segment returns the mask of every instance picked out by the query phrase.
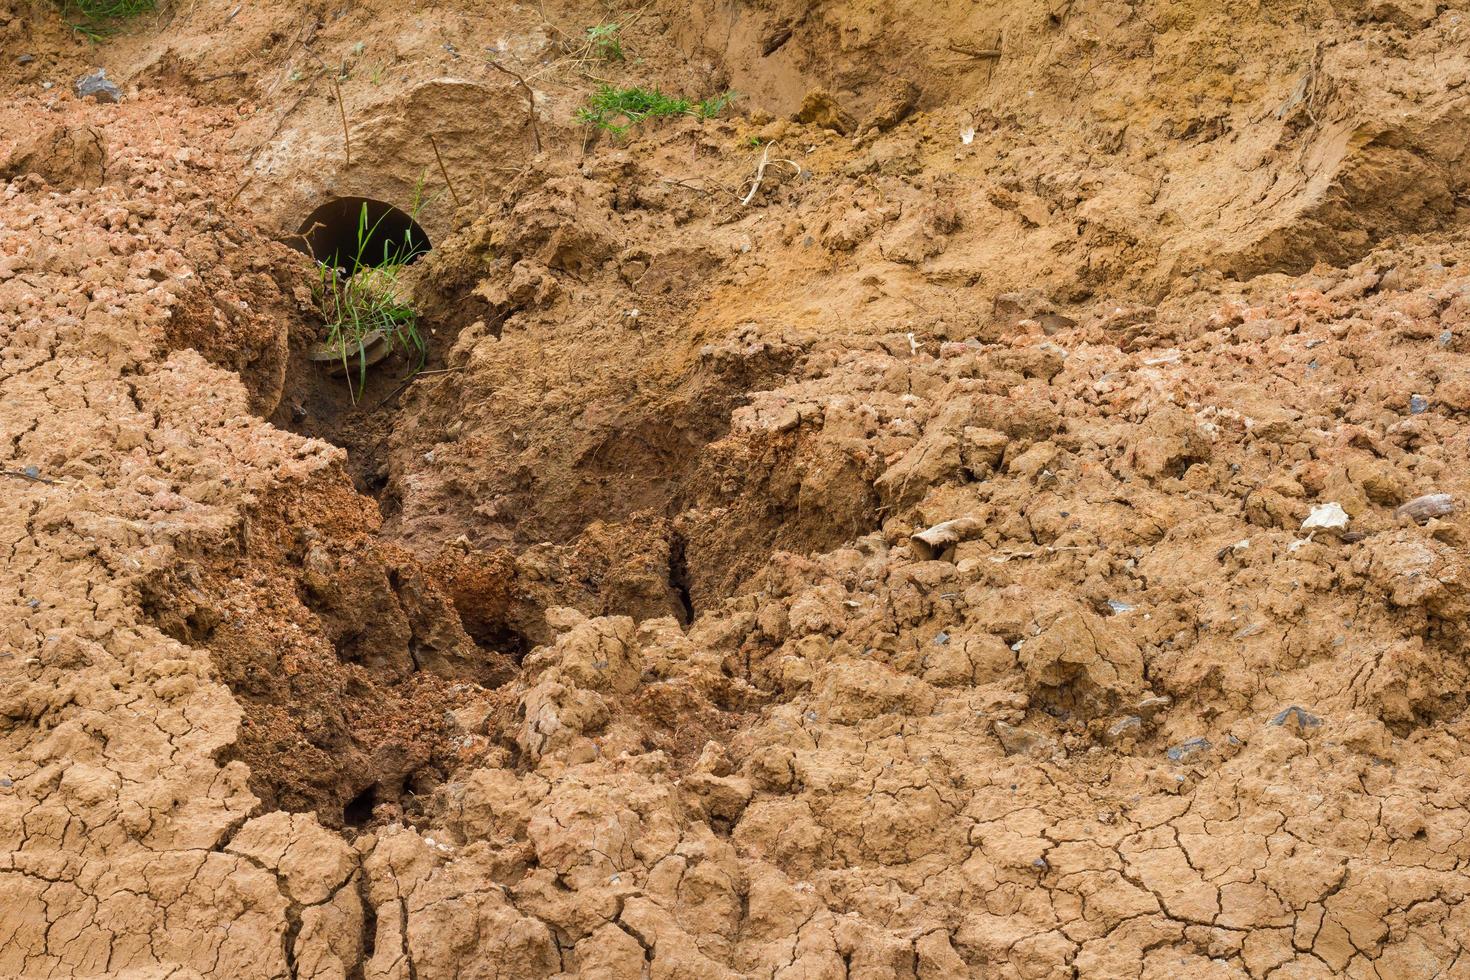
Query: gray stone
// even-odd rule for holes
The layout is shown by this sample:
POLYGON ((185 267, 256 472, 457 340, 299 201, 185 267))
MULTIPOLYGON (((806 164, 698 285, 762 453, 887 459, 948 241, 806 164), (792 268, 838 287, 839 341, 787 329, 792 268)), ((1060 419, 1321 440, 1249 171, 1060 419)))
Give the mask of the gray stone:
POLYGON ((1269 724, 1274 726, 1281 727, 1290 724, 1294 726, 1299 730, 1320 726, 1322 723, 1320 718, 1297 706, 1290 706, 1272 717, 1269 724))
POLYGON ((1168 696, 1149 695, 1143 698, 1138 703, 1137 708, 1138 714, 1146 718, 1150 718, 1155 714, 1169 707, 1172 703, 1172 699, 1168 696))
POLYGON ((100 69, 77 80, 75 87, 76 94, 80 98, 94 98, 97 102, 114 103, 120 102, 122 95, 121 90, 106 77, 106 69, 100 69))
POLYGON ((1043 734, 1019 728, 997 720, 993 725, 993 729, 1007 755, 1049 756, 1056 750, 1055 740, 1043 734))
POLYGON ((1415 498, 1399 506, 1394 512, 1395 517, 1400 518, 1406 517, 1422 524, 1432 519, 1447 516, 1456 510, 1452 495, 1444 493, 1432 493, 1415 498))
POLYGON ((1137 715, 1129 715, 1116 720, 1107 730, 1107 736, 1109 740, 1117 740, 1126 736, 1137 735, 1142 729, 1142 718, 1137 715))
POLYGON ((1213 747, 1212 743, 1203 737, 1195 737, 1169 748, 1166 753, 1169 759, 1176 762, 1184 762, 1195 756, 1208 752, 1213 747))

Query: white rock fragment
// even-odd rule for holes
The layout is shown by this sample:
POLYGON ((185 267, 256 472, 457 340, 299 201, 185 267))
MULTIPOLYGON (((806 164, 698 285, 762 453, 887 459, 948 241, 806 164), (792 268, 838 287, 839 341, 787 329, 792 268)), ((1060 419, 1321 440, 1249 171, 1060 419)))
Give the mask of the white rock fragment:
POLYGON ((922 560, 932 560, 944 554, 948 547, 963 541, 969 540, 979 534, 984 528, 983 522, 977 519, 965 517, 943 522, 911 535, 910 542, 916 555, 922 560))
POLYGON ((1301 525, 1301 530, 1305 531, 1322 530, 1345 530, 1350 520, 1349 516, 1338 502, 1330 502, 1325 504, 1314 506, 1308 516, 1301 525))

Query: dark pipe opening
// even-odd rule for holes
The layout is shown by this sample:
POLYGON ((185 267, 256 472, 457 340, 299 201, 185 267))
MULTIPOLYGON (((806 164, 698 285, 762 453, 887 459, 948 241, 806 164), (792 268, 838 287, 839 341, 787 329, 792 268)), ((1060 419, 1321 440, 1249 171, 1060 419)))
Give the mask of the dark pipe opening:
POLYGON ((339 268, 353 269, 411 262, 430 250, 432 246, 426 233, 410 214, 385 202, 359 197, 346 197, 331 200, 316 208, 304 221, 296 235, 287 240, 287 244, 323 263, 339 268))

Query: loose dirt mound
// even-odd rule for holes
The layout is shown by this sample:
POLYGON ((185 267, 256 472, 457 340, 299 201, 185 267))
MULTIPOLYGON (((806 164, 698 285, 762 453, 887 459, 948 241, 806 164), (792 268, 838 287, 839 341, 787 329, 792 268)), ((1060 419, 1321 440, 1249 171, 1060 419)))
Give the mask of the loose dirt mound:
POLYGON ((8 556, 0 586, 0 975, 128 978, 1461 976, 1470 939, 1466 663, 1470 271, 1465 5, 1337 2, 1302 9, 1194 4, 733 4, 393 7, 371 3, 331 14, 202 0, 154 11, 90 47, 43 5, 0 5, 0 538, 8 556), (429 346, 423 372, 390 358, 357 395, 306 357, 322 335, 309 260, 279 243, 336 194, 413 205, 437 247, 404 276, 429 346), (706 97, 733 85, 746 98, 721 119, 648 122, 619 139, 578 125, 574 112, 600 78, 706 97), (118 104, 77 100, 71 82, 100 64, 122 88, 118 104), (588 43, 586 28, 615 21, 625 61, 588 43))

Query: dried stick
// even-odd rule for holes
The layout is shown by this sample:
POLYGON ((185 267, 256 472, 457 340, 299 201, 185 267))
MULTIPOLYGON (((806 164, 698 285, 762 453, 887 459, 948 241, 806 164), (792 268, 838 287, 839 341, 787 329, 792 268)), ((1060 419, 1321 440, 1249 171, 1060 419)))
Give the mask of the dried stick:
POLYGON ((749 191, 740 201, 741 205, 748 205, 758 191, 764 176, 771 148, 775 143, 769 143, 765 146, 749 191))
POLYGON ((4 470, 0 472, 0 476, 9 477, 37 483, 52 485, 57 484, 56 480, 45 478, 25 471, 17 470, 4 470))
POLYGON ((350 167, 351 163, 350 148, 350 136, 343 98, 339 82, 336 74, 332 72, 331 76, 336 94, 344 135, 344 144, 345 166, 350 167))
MULTIPOLYGON (((749 190, 740 200, 741 206, 748 206, 761 187, 769 161, 770 150, 778 143, 773 142, 766 144, 759 162, 749 190)), ((802 169, 795 161, 783 158, 774 162, 779 163, 784 163, 792 167, 795 173, 799 175, 802 169)))
POLYGON ((950 42, 947 46, 950 51, 978 59, 998 59, 1002 56, 1002 52, 999 48, 981 49, 971 48, 950 42))
POLYGON ((428 137, 443 178, 457 207, 462 206, 462 202, 457 193, 449 176, 435 139, 431 133, 428 137))
POLYGON ((487 62, 490 67, 507 75, 514 79, 525 92, 528 100, 528 107, 536 154, 542 153, 542 145, 536 118, 536 111, 533 91, 523 77, 492 60, 487 62))

